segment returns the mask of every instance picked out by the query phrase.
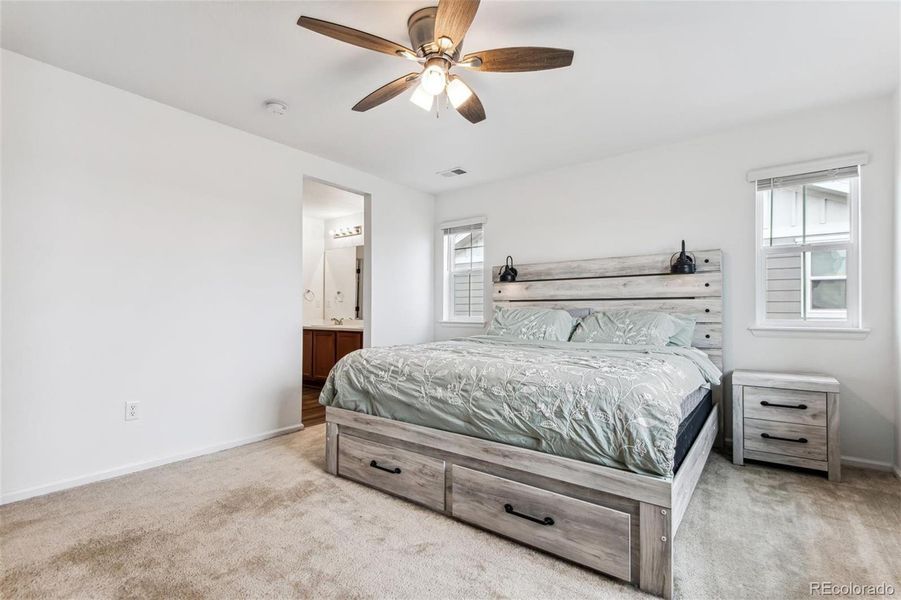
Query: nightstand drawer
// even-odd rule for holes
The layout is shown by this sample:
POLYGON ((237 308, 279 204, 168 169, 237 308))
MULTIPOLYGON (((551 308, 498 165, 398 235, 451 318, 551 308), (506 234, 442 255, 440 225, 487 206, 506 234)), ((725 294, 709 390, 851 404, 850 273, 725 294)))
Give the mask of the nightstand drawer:
POLYGON ((827 460, 827 431, 825 427, 814 426, 755 419, 744 418, 744 445, 746 449, 823 461, 827 460))
POLYGON ((744 417, 749 418, 807 425, 826 426, 826 393, 774 388, 768 388, 745 386, 743 391, 744 417))

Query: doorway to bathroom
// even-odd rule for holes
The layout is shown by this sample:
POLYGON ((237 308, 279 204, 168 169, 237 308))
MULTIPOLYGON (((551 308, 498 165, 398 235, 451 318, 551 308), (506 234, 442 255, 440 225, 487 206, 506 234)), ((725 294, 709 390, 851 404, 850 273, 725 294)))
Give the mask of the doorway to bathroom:
POLYGON ((303 396, 301 410, 303 425, 308 426, 324 422, 324 408, 317 402, 321 388, 335 363, 350 352, 362 348, 366 310, 364 277, 367 233, 364 229, 365 196, 322 181, 306 178, 304 182, 303 203, 303 272, 304 286, 302 302, 303 326, 303 396))

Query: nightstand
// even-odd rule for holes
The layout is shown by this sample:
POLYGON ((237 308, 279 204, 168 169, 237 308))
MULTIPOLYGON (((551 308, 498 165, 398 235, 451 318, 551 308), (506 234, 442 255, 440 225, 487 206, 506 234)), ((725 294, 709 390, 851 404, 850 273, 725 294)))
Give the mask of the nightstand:
POLYGON ((745 458, 813 469, 827 472, 829 481, 840 481, 839 402, 840 384, 835 378, 818 374, 800 374, 737 370, 732 374, 733 396, 733 464, 743 465, 745 458))

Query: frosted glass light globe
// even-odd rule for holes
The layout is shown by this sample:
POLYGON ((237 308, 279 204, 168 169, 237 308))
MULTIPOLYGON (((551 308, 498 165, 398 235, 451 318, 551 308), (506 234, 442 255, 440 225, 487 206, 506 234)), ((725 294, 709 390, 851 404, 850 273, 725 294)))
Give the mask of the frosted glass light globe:
POLYGON ((429 94, 422 89, 422 85, 420 83, 409 100, 427 112, 431 110, 435 100, 434 96, 429 94))
POLYGON ((421 77, 421 86, 424 91, 434 96, 443 92, 447 83, 446 74, 441 68, 433 65, 426 68, 421 77))
POLYGON ((473 94, 472 90, 458 78, 453 78, 447 86, 447 96, 454 108, 458 108, 464 104, 473 94))

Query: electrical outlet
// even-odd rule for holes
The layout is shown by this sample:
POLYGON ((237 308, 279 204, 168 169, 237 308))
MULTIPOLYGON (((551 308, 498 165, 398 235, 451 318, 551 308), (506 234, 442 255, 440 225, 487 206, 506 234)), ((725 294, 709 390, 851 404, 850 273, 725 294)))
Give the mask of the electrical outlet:
POLYGON ((135 420, 139 420, 139 402, 134 401, 132 402, 125 402, 125 421, 135 420))

